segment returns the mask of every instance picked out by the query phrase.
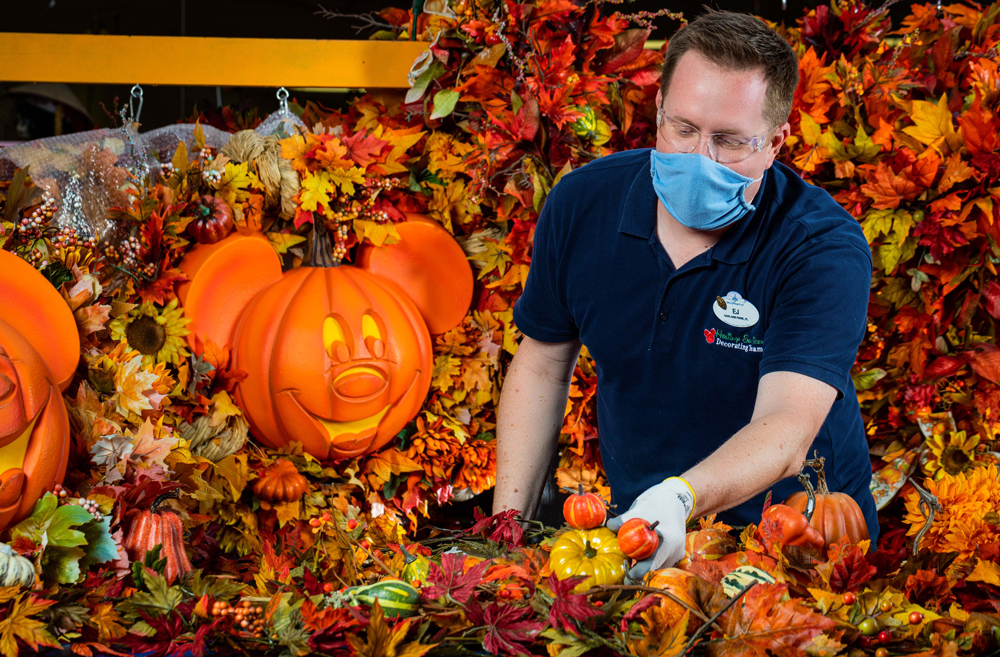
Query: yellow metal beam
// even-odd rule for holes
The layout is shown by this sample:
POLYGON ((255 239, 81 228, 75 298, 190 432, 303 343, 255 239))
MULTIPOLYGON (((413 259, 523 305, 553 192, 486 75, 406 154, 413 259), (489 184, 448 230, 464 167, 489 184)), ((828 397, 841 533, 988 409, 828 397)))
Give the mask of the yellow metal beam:
POLYGON ((23 33, 0 33, 0 82, 41 82, 210 86, 383 88, 405 88, 409 86, 406 77, 412 63, 429 45, 425 42, 334 40, 127 36, 23 33))

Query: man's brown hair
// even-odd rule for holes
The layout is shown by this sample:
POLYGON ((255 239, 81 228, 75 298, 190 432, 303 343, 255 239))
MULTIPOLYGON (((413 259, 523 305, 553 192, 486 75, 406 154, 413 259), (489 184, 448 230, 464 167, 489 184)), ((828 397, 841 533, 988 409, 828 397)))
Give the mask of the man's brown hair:
POLYGON ((685 53, 692 50, 719 66, 730 70, 743 71, 762 69, 767 83, 764 112, 764 117, 773 128, 784 123, 789 115, 798 81, 798 61, 794 51, 788 43, 759 19, 749 14, 713 10, 706 7, 707 12, 680 29, 669 41, 662 70, 661 91, 665 97, 678 62, 685 53))

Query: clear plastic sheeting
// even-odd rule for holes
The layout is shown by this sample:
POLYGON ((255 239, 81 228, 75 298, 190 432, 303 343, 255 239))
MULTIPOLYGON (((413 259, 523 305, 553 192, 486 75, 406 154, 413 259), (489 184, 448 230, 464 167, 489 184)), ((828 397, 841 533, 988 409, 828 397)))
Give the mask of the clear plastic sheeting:
MULTIPOLYGON (((189 154, 196 153, 195 124, 179 124, 167 126, 139 134, 133 127, 138 124, 128 123, 122 128, 97 130, 41 139, 0 149, 0 180, 12 180, 16 169, 28 167, 33 181, 54 198, 58 207, 51 223, 57 227, 71 227, 84 237, 92 236, 102 242, 114 227, 108 215, 111 208, 127 204, 129 188, 148 176, 153 180, 160 180, 162 165, 171 161, 179 143, 183 142, 189 154)), ((280 139, 306 128, 301 119, 284 107, 266 117, 254 131, 262 137, 273 136, 280 139)), ((221 151, 232 137, 231 133, 209 126, 201 126, 206 146, 217 152, 221 151)))
POLYGON ((28 167, 32 180, 56 201, 58 208, 51 223, 57 227, 72 227, 85 237, 96 236, 100 241, 112 227, 108 216, 110 208, 127 203, 129 186, 149 173, 148 156, 141 137, 136 133, 132 123, 117 129, 104 129, 47 138, 0 149, 0 179, 12 179, 16 169, 28 167))

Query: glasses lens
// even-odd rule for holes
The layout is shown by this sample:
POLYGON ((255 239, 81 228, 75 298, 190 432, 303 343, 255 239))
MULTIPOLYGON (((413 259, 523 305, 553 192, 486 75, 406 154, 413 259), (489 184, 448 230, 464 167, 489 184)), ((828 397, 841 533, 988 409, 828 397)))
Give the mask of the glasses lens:
POLYGON ((720 163, 733 163, 741 161, 754 153, 755 149, 752 144, 739 142, 733 140, 723 135, 716 135, 711 138, 711 144, 710 151, 714 159, 720 163))
POLYGON ((726 164, 742 161, 754 153, 755 149, 754 144, 741 142, 729 136, 720 134, 712 135, 703 135, 693 127, 664 117, 662 126, 663 134, 671 148, 678 152, 687 153, 696 151, 702 138, 707 141, 709 156, 717 162, 726 164))

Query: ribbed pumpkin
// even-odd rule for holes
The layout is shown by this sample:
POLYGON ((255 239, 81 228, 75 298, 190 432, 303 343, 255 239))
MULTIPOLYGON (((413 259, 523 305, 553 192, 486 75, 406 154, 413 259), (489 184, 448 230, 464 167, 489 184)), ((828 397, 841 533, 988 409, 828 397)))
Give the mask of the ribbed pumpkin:
POLYGON ((688 533, 685 538, 685 556, 677 563, 678 567, 683 567, 697 557, 707 560, 716 560, 736 550, 737 542, 726 530, 714 527, 708 527, 688 533))
POLYGON ((578 529, 591 529, 602 526, 606 519, 606 505, 601 497, 593 493, 584 493, 582 483, 577 493, 571 494, 564 503, 563 510, 564 518, 569 526, 578 529))
POLYGON ((863 513, 855 500, 849 494, 838 492, 830 492, 825 479, 824 466, 825 459, 816 453, 815 458, 803 463, 815 469, 817 476, 817 488, 815 492, 805 472, 800 472, 799 479, 805 488, 803 492, 793 493, 784 503, 802 513, 810 520, 810 525, 822 535, 828 545, 847 535, 852 545, 869 538, 868 528, 863 513))
MULTIPOLYGON (((0 532, 28 516, 39 498, 57 483, 61 483, 66 470, 69 450, 69 420, 59 387, 45 361, 22 334, 0 319, 0 532)), ((0 284, 0 298, 4 292, 0 284)))
POLYGON ((9 545, 0 542, 0 588, 13 587, 29 587, 35 583, 35 571, 33 563, 28 559, 15 553, 9 545))
POLYGON ((295 268, 256 295, 242 314, 234 336, 233 367, 248 373, 236 390, 235 399, 246 415, 255 436, 274 448, 299 440, 307 452, 322 460, 347 459, 375 451, 390 441, 417 414, 429 389, 433 367, 431 337, 417 307, 399 286, 387 279, 350 266, 336 266, 330 255, 329 239, 319 218, 314 224, 311 265, 295 268))
POLYGON ((206 195, 201 197, 194 207, 195 218, 187 227, 188 233, 198 242, 204 244, 212 244, 218 242, 228 236, 234 228, 233 211, 226 202, 219 198, 206 195))
POLYGON ((308 489, 308 483, 304 476, 298 471, 294 464, 285 459, 279 459, 265 469, 253 486, 253 492, 259 499, 271 502, 293 502, 302 498, 308 489))
POLYGON ((169 493, 157 498, 149 509, 142 511, 134 520, 125 541, 124 547, 133 561, 142 561, 148 551, 158 545, 162 545, 160 557, 166 560, 164 575, 166 580, 171 583, 194 568, 186 555, 183 539, 183 525, 178 515, 171 511, 159 511, 160 502, 173 494, 169 493))

